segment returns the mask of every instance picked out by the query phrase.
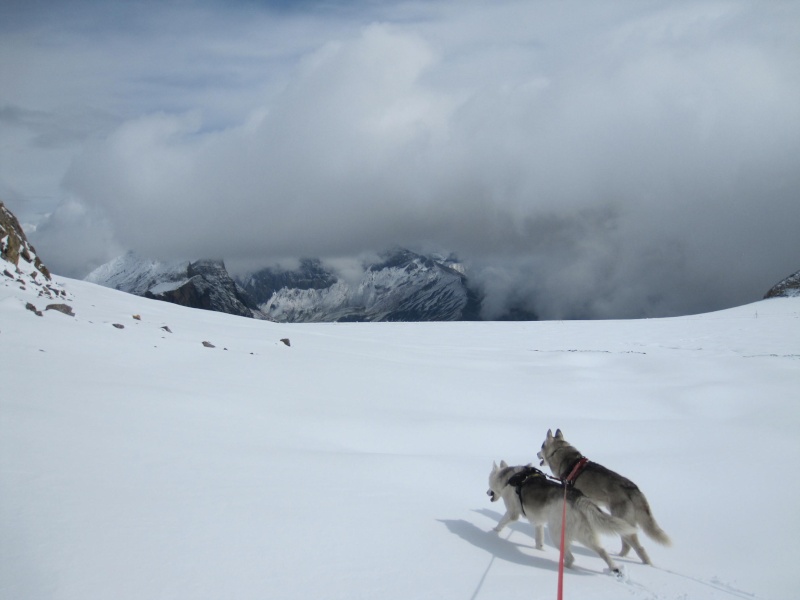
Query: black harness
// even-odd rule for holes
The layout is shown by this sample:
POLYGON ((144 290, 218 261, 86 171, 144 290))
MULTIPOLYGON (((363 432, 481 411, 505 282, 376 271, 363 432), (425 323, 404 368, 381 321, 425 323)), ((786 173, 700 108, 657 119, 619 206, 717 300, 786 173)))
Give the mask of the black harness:
POLYGON ((523 469, 509 478, 507 485, 513 486, 519 499, 522 512, 525 515, 524 503, 522 497, 522 488, 525 484, 534 479, 541 478, 548 479, 559 482, 561 481, 547 475, 540 470, 530 465, 526 465, 523 469))
POLYGON ((566 476, 562 478, 558 478, 547 475, 536 467, 529 465, 524 466, 521 470, 508 479, 507 485, 513 486, 519 499, 522 512, 525 515, 524 503, 522 497, 522 489, 525 484, 537 478, 542 478, 556 482, 564 486, 573 487, 576 480, 584 470, 589 461, 586 457, 581 456, 569 469, 566 476))

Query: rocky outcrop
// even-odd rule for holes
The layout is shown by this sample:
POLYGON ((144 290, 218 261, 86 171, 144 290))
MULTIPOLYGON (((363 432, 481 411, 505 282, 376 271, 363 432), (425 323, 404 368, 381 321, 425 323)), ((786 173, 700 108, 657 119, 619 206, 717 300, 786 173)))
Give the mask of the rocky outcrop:
POLYGON ((187 278, 175 287, 157 286, 142 294, 146 297, 166 301, 185 306, 227 313, 239 316, 252 317, 257 316, 258 309, 254 303, 229 275, 222 261, 208 260, 201 260, 188 264, 186 274, 187 278))
POLYGON ((0 201, 0 258, 17 267, 17 274, 24 272, 36 277, 40 273, 47 281, 51 280, 51 275, 49 271, 36 254, 35 249, 28 241, 23 230, 16 217, 5 207, 4 203, 0 201))
MULTIPOLYGON (((62 283, 56 281, 38 256, 34 248, 29 242, 18 220, 4 204, 0 201, 0 286, 6 287, 13 286, 24 292, 32 301, 45 300, 58 300, 60 304, 71 299, 62 283)), ((26 302, 26 308, 38 316, 45 314, 31 302, 26 302)))
POLYGON ((800 297, 800 270, 779 282, 774 286, 765 294, 764 298, 783 297, 800 297))

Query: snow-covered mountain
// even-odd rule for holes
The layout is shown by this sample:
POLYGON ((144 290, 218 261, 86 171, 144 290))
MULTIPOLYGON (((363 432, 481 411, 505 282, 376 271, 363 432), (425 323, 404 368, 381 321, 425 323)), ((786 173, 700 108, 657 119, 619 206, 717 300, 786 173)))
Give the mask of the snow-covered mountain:
POLYGON ((87 276, 87 281, 138 295, 164 300, 179 304, 283 322, 414 321, 479 320, 480 300, 470 288, 460 265, 451 257, 433 257, 420 255, 404 249, 384 253, 378 262, 364 265, 362 277, 356 281, 346 280, 315 259, 306 259, 295 269, 265 268, 234 282, 221 261, 172 262, 168 263, 150 260, 128 253, 100 267, 87 276))
POLYGON ((91 272, 84 280, 122 291, 138 295, 144 295, 153 288, 162 285, 179 284, 186 281, 189 261, 181 261, 163 262, 144 258, 131 251, 110 261, 91 272))
POLYGON ((798 271, 793 274, 780 281, 767 292, 764 297, 766 299, 776 297, 796 297, 800 296, 800 271, 798 271))
POLYGON ((405 321, 446 321, 477 320, 481 302, 469 287, 465 275, 457 269, 455 261, 425 256, 403 249, 398 249, 382 255, 379 262, 366 265, 362 277, 356 282, 346 281, 327 269, 317 260, 304 260, 297 270, 263 269, 240 281, 242 286, 258 304, 260 310, 272 320, 284 322, 405 321))
POLYGON ((230 277, 222 261, 212 260, 162 262, 143 258, 133 252, 129 252, 97 268, 86 277, 86 281, 134 294, 190 307, 216 311, 241 316, 263 318, 263 316, 244 290, 230 277))

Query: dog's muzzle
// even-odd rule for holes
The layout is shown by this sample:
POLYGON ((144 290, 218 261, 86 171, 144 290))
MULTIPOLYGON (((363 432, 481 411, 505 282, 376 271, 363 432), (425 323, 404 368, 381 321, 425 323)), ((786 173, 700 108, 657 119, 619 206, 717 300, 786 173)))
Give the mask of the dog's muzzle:
POLYGON ((498 499, 497 498, 494 492, 490 489, 487 492, 487 494, 490 498, 491 501, 494 502, 498 499))

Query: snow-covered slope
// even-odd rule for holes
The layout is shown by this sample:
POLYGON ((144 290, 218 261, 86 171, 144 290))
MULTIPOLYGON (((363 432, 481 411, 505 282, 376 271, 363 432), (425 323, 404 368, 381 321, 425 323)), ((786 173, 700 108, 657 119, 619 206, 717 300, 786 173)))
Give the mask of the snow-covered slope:
MULTIPOLYGON (((708 315, 636 321, 280 324, 191 309, 126 294, 85 282, 55 278, 75 316, 49 310, 37 317, 24 304, 38 301, 36 287, 0 276, 0 597, 59 600, 333 598, 542 599, 555 597, 558 554, 552 544, 537 552, 528 523, 518 523, 499 536, 491 531, 503 511, 485 496, 491 461, 532 462, 548 427, 559 427, 589 457, 633 479, 646 492, 657 520, 673 539, 672 549, 644 540, 656 567, 623 558, 625 582, 606 574, 601 559, 576 546, 576 566, 565 574, 566 599, 790 599, 797 591, 800 485, 792 470, 800 458, 800 298, 779 298, 708 315)), ((605 546, 616 552, 619 540, 604 538, 605 546)))

